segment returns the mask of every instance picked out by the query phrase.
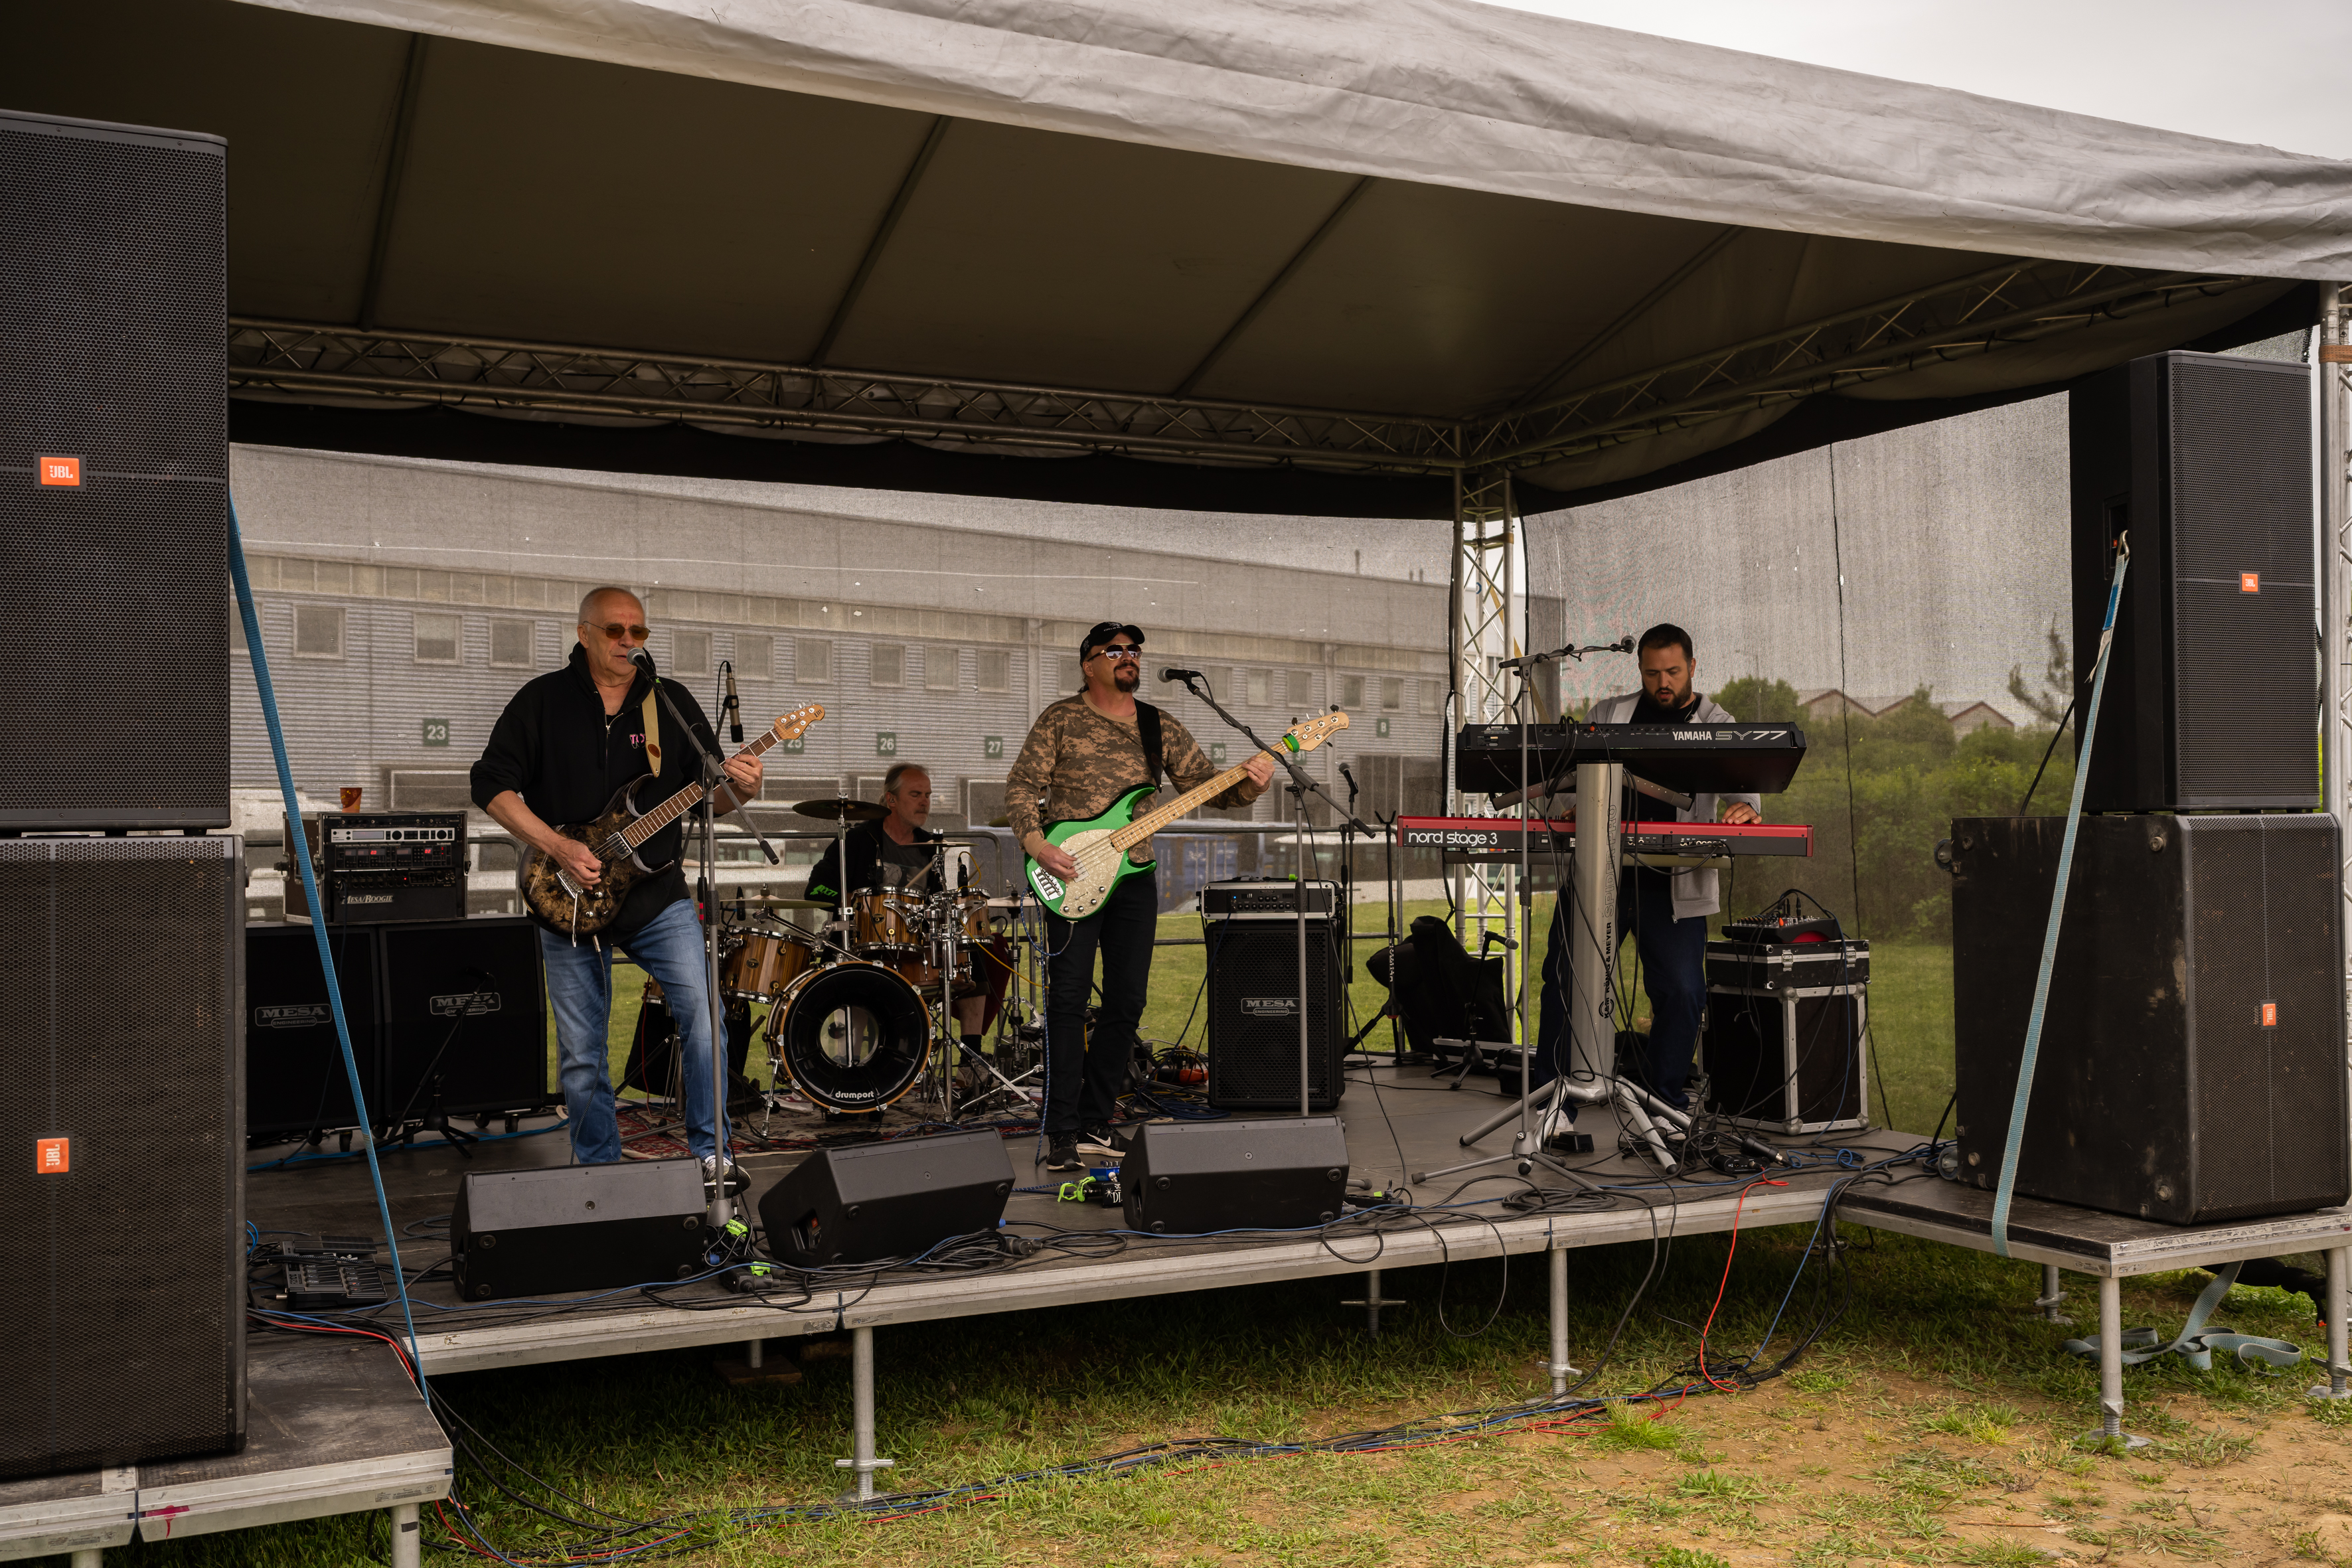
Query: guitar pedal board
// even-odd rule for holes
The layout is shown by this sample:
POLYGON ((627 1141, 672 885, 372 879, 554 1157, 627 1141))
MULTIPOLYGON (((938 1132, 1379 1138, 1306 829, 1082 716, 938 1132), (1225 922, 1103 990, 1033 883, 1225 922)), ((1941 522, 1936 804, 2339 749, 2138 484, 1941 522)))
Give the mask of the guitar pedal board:
POLYGON ((285 908, 287 920, 307 919, 311 911, 291 850, 297 826, 307 839, 326 920, 331 924, 376 924, 464 919, 467 912, 467 868, 466 818, 463 813, 336 813, 288 823, 285 908))

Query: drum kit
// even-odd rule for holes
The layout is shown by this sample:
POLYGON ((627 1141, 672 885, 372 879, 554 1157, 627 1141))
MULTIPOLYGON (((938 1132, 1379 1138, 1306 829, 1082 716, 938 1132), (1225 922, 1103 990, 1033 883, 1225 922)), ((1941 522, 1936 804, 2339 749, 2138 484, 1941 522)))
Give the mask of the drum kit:
MULTIPOLYGON (((994 1096, 1033 1105, 1037 1066, 1017 1059, 1032 1030, 1001 1029, 996 1053, 972 1052, 963 1042, 996 1023, 1016 969, 1015 948, 1032 945, 1016 898, 992 898, 971 886, 969 850, 942 842, 929 868, 910 870, 903 887, 875 887, 848 893, 837 913, 827 902, 765 896, 728 902, 720 933, 721 988, 726 997, 769 1005, 763 1032, 775 1090, 766 1100, 770 1118, 784 1085, 823 1110, 839 1114, 877 1113, 927 1082, 941 1120, 952 1121, 994 1096)), ((836 843, 851 823, 882 819, 883 806, 839 797, 796 803, 793 812, 835 824, 836 843)))

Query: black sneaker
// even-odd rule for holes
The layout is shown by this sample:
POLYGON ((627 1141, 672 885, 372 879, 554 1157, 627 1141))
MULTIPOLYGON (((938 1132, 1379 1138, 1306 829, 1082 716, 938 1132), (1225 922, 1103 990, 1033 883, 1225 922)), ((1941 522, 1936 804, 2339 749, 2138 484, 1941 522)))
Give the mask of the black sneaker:
POLYGON ((1068 1134, 1050 1138, 1045 1168, 1050 1171, 1073 1171, 1086 1169, 1086 1163, 1077 1152, 1076 1140, 1068 1134))
POLYGON ((1113 1162, 1122 1159, 1128 1151, 1128 1140, 1107 1124, 1095 1124, 1083 1130, 1076 1146, 1078 1153, 1113 1162))

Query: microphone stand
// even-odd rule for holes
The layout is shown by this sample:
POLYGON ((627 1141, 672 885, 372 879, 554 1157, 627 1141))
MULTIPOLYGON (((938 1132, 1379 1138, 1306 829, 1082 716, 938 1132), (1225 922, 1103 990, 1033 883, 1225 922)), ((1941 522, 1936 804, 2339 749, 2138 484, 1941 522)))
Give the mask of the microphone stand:
MULTIPOLYGON (((1307 795, 1318 794, 1338 811, 1339 804, 1297 765, 1287 747, 1268 746, 1244 723, 1218 703, 1205 689, 1205 681, 1194 672, 1171 673, 1225 722, 1287 772, 1292 782, 1288 789, 1294 799, 1294 898, 1298 969, 1299 1080, 1299 1113, 1303 1118, 1310 1113, 1310 1035, 1307 1009, 1307 980, 1306 924, 1307 877, 1305 819, 1307 795)), ((1369 831, 1348 812, 1340 811, 1342 817, 1358 831, 1369 831)))

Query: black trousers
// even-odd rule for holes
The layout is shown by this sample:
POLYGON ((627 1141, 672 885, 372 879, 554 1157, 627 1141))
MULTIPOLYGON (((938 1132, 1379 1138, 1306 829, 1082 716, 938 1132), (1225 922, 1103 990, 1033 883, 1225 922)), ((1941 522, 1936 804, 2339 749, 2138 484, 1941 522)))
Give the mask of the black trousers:
POLYGON ((1097 914, 1074 923, 1048 913, 1045 920, 1048 946, 1046 1019, 1049 1040, 1048 1094, 1044 1126, 1048 1138, 1076 1135, 1084 1126, 1108 1123, 1126 1082, 1147 993, 1158 919, 1155 872, 1148 870, 1121 883, 1097 914), (1101 1012, 1093 1037, 1087 1039, 1084 1014, 1091 997, 1097 952, 1101 958, 1101 1012))

